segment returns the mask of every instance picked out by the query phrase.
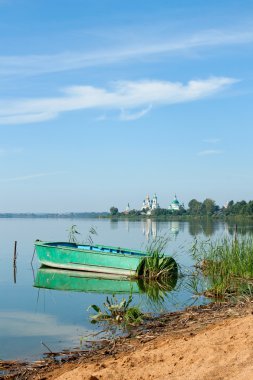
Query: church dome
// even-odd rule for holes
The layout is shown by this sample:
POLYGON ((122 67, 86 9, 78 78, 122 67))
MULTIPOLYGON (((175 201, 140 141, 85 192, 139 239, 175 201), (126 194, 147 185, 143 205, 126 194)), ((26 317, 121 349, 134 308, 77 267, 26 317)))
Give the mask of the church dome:
POLYGON ((172 200, 169 206, 169 209, 172 210, 178 210, 176 211, 180 210, 181 205, 177 198, 177 197, 175 194, 174 200, 172 200))

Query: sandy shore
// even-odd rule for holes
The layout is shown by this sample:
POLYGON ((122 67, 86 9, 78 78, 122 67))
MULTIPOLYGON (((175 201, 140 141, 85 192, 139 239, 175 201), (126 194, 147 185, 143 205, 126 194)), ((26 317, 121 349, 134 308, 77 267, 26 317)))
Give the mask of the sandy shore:
POLYGON ((41 380, 129 380, 163 379, 204 380, 245 380, 253 379, 253 302, 248 301, 243 303, 231 304, 211 304, 204 306, 190 308, 185 311, 165 314, 156 319, 150 319, 143 326, 133 330, 131 336, 98 344, 96 349, 79 352, 65 359, 66 363, 60 363, 50 358, 35 363, 1 362, 0 368, 9 370, 4 377, 0 375, 0 379, 41 380))
POLYGON ((228 379, 245 380, 253 379, 253 323, 252 308, 249 304, 246 310, 241 311, 227 309, 225 314, 219 313, 218 308, 215 312, 216 316, 213 320, 208 319, 208 311, 204 312, 204 319, 201 314, 197 319, 189 313, 187 317, 183 314, 177 322, 181 327, 173 329, 169 325, 153 335, 149 332, 124 343, 131 347, 127 350, 110 355, 99 355, 79 364, 68 364, 48 374, 44 379, 71 380, 96 380, 100 379, 125 380, 157 379, 218 380, 228 379), (182 325, 182 320, 186 320, 185 329, 182 325))

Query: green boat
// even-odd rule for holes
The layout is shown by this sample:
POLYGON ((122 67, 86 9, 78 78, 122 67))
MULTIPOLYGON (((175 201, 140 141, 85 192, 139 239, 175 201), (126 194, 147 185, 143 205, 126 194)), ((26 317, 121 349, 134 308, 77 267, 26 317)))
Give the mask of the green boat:
POLYGON ((138 280, 130 280, 125 276, 114 275, 102 273, 87 272, 81 271, 65 270, 42 267, 37 272, 34 286, 38 288, 67 291, 74 291, 79 292, 109 294, 132 293, 138 293, 139 291, 138 280))
POLYGON ((65 242, 50 242, 36 241, 35 244, 36 253, 41 264, 50 267, 65 269, 87 271, 91 272, 115 274, 129 276, 136 275, 137 268, 142 259, 148 256, 145 252, 117 247, 98 245, 83 245, 65 242))

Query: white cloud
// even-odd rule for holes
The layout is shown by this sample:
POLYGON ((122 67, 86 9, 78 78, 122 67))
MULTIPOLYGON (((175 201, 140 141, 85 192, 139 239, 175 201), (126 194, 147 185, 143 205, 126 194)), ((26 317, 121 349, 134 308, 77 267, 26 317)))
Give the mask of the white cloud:
POLYGON ((253 42, 253 30, 250 29, 246 31, 216 30, 206 30, 190 35, 175 39, 159 40, 152 42, 143 40, 137 45, 128 46, 123 49, 117 46, 112 49, 108 48, 106 51, 76 52, 64 52, 57 54, 43 55, 7 56, 0 56, 0 75, 36 75, 45 73, 58 72, 80 69, 82 68, 115 63, 148 56, 168 54, 178 54, 201 48, 206 48, 224 46, 229 45, 248 44, 253 42))
POLYGON ((0 182, 11 182, 20 181, 24 181, 37 178, 43 177, 56 175, 61 174, 66 172, 59 171, 57 172, 40 173, 28 175, 16 177, 6 178, 0 178, 0 182))
MULTIPOLYGON (((25 124, 38 122, 42 122, 48 120, 53 119, 57 117, 57 113, 49 112, 44 111, 46 112, 31 113, 27 114, 23 114, 23 115, 18 113, 16 114, 11 114, 0 116, 0 124, 25 124)), ((1 115, 1 110, 0 113, 1 115)))
POLYGON ((185 84, 179 82, 159 81, 149 80, 133 82, 119 82, 115 83, 112 89, 101 88, 90 86, 77 86, 69 87, 63 90, 63 95, 58 97, 18 99, 11 101, 0 101, 0 124, 14 124, 33 123, 53 119, 63 112, 85 109, 97 108, 102 109, 124 109, 133 110, 139 107, 148 107, 136 116, 142 116, 149 111, 151 106, 172 104, 188 102, 198 100, 212 95, 237 82, 235 78, 221 77, 212 77, 204 80, 192 80, 185 84))
POLYGON ((219 150, 205 150, 198 153, 199 156, 203 156, 214 155, 219 155, 223 153, 223 151, 219 150))

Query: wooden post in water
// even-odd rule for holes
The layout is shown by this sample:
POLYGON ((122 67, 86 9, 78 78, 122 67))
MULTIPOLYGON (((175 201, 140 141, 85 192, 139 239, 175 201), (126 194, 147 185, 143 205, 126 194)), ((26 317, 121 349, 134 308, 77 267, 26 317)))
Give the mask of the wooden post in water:
POLYGON ((13 271, 14 279, 14 283, 16 283, 16 268, 17 252, 17 241, 15 241, 14 244, 14 248, 13 263, 13 271))

